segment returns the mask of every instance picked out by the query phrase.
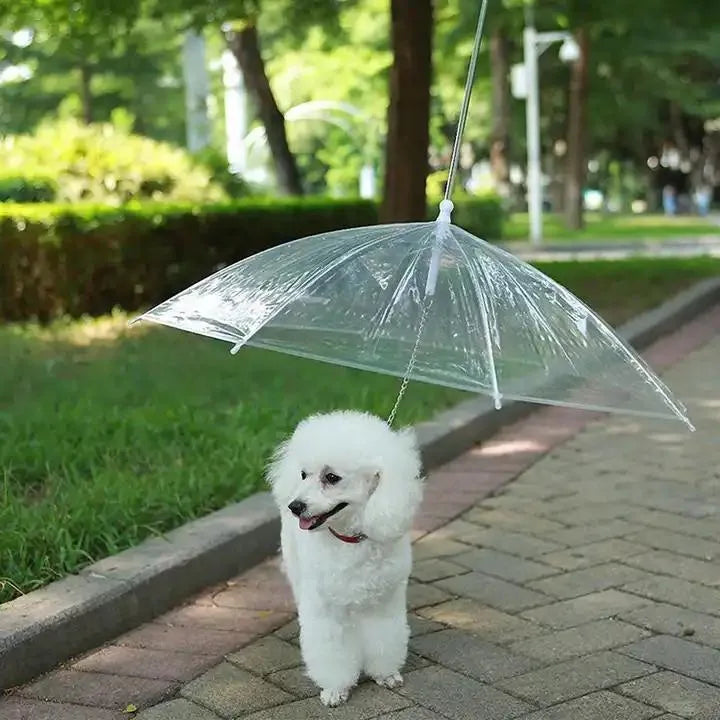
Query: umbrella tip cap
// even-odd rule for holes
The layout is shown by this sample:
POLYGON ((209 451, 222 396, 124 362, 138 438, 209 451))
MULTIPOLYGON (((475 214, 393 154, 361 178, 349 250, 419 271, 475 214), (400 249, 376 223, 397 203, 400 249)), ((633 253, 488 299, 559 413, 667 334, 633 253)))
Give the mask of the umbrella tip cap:
POLYGON ((451 215, 454 208, 454 205, 452 201, 448 199, 443 199, 439 205, 439 214, 437 218, 437 222, 450 223, 451 221, 451 215))

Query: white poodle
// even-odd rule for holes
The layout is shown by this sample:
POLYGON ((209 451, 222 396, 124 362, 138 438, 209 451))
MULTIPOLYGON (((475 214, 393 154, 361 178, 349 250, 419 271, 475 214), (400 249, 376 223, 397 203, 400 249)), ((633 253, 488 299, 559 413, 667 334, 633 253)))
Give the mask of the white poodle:
POLYGON ((325 415, 316 415, 301 422, 290 439, 279 447, 269 471, 269 481, 282 518, 281 543, 284 569, 290 582, 299 614, 301 651, 309 676, 321 689, 321 701, 330 707, 345 702, 363 671, 379 684, 391 688, 403 683, 400 671, 406 659, 409 632, 406 609, 406 589, 411 566, 410 528, 422 495, 421 463, 413 431, 393 431, 381 418, 356 412, 336 412, 325 415))

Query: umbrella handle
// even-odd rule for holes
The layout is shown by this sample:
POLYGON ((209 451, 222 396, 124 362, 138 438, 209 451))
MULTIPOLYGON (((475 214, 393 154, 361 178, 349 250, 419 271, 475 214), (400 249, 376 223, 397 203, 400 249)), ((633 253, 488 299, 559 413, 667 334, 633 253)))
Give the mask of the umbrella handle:
POLYGON ((425 289, 425 298, 433 296, 435 292, 437 279, 439 272, 440 260, 442 252, 442 235, 447 232, 448 227, 451 222, 451 215, 454 205, 450 199, 445 199, 440 202, 439 208, 440 212, 436 220, 439 226, 436 231, 435 240, 433 246, 425 289))

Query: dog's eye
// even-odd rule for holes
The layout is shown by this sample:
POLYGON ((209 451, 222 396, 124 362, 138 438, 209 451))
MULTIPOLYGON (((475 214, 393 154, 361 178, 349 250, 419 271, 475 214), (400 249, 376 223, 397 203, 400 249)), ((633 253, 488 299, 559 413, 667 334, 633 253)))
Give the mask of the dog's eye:
POLYGON ((325 481, 330 484, 333 485, 339 482, 342 478, 339 476, 333 473, 326 473, 324 477, 325 481))
POLYGON ((307 477, 307 475, 306 471, 302 470, 301 473, 301 477, 304 481, 307 477))

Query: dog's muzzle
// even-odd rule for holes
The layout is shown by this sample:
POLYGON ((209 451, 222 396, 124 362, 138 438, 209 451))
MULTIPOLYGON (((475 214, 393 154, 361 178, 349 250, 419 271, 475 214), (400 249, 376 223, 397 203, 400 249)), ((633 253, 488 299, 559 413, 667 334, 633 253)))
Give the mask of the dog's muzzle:
POLYGON ((300 500, 294 500, 287 506, 292 514, 299 518, 299 527, 304 530, 313 530, 321 526, 327 520, 349 505, 345 502, 340 503, 326 513, 317 515, 306 515, 307 509, 307 504, 300 500))

